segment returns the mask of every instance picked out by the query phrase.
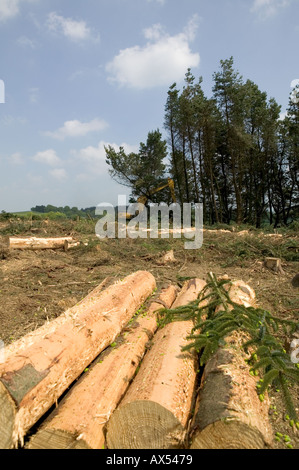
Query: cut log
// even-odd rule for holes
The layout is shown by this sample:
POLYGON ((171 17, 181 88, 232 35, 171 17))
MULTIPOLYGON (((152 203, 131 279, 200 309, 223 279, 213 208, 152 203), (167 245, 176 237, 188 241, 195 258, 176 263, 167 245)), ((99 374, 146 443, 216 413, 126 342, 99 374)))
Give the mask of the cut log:
POLYGON ((145 352, 149 342, 157 329, 157 324, 155 311, 164 307, 170 308, 175 299, 177 291, 176 287, 171 286, 161 292, 158 302, 154 301, 150 306, 146 315, 141 314, 129 333, 124 334, 123 343, 112 349, 107 356, 105 351, 97 358, 97 362, 70 391, 35 436, 32 437, 28 445, 29 449, 89 448, 100 449, 104 447, 105 441, 104 428, 110 416, 124 395, 145 352))
POLYGON ((240 236, 244 236, 249 234, 249 230, 244 230, 236 233, 238 234, 236 235, 240 236))
POLYGON ((100 292, 97 288, 93 291, 77 305, 69 309, 57 318, 12 344, 5 349, 6 362, 0 365, 0 448, 8 448, 18 445, 19 440, 23 446, 23 438, 25 434, 59 398, 62 394, 84 370, 118 335, 123 327, 151 293, 155 287, 155 280, 151 273, 144 271, 138 271, 100 292))
MULTIPOLYGON (((153 339, 153 345, 145 357, 135 378, 120 405, 112 415, 107 425, 107 445, 109 449, 165 449, 182 448, 186 433, 186 429, 193 401, 197 372, 197 357, 193 354, 181 351, 181 347, 187 344, 186 338, 191 331, 193 323, 189 321, 178 321, 169 324, 157 332, 153 339)), ((185 284, 172 307, 175 308, 187 304, 191 301, 196 299, 206 283, 198 279, 194 279, 185 284)))
POLYGON ((75 248, 79 246, 80 246, 80 242, 78 241, 73 241, 75 240, 69 241, 70 240, 65 240, 64 245, 64 250, 66 251, 70 249, 75 248))
POLYGON ((281 234, 264 234, 264 237, 271 238, 281 238, 284 236, 281 234))
MULTIPOLYGON (((224 285, 225 289, 228 290, 230 299, 237 304, 242 305, 246 307, 255 306, 256 302, 256 298, 255 291, 247 284, 241 280, 237 280, 224 285)), ((216 311, 223 310, 223 306, 219 306, 216 311)))
MULTIPOLYGON (((197 398, 194 417, 191 426, 191 449, 260 449, 271 446, 272 440, 272 431, 268 416, 269 408, 269 399, 266 393, 264 402, 260 402, 256 389, 258 379, 250 374, 250 369, 245 360, 250 356, 245 354, 242 345, 247 339, 244 334, 236 331, 231 336, 226 338, 226 347, 220 347, 207 363, 204 369, 199 394, 197 398)), ((230 298, 236 303, 247 306, 253 306, 255 302, 255 292, 242 281, 235 281, 229 289, 230 298)))
POLYGON ((275 258, 267 257, 269 258, 265 258, 264 264, 266 268, 270 269, 276 272, 277 273, 284 274, 284 272, 281 265, 281 261, 279 258, 275 258))
POLYGON ((65 243, 72 243, 76 241, 71 237, 49 238, 38 238, 34 237, 24 238, 19 238, 11 237, 8 239, 9 249, 27 249, 31 250, 48 249, 61 249, 59 248, 65 249, 65 243))

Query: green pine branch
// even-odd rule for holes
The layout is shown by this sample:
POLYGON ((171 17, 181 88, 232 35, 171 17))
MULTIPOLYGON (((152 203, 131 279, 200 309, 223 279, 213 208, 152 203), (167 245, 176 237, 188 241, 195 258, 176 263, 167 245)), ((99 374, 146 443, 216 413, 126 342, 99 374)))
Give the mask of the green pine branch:
POLYGON ((276 336, 281 327, 288 335, 299 329, 299 322, 282 319, 272 315, 269 311, 259 307, 247 307, 237 304, 230 299, 228 291, 224 288, 231 282, 227 280, 218 281, 214 273, 209 273, 208 282, 196 300, 184 306, 173 309, 163 309, 158 312, 158 322, 160 328, 173 321, 192 320, 194 324, 191 334, 187 337, 188 343, 182 350, 194 350, 200 355, 200 365, 203 367, 220 346, 226 345, 226 338, 236 331, 243 332, 249 339, 243 342, 242 347, 246 353, 251 352, 251 356, 247 361, 251 368, 250 372, 254 375, 258 374, 262 377, 257 386, 257 391, 260 396, 271 386, 275 383, 279 383, 283 394, 287 411, 294 421, 297 420, 295 410, 288 387, 292 383, 299 384, 299 371, 291 361, 289 356, 276 336))

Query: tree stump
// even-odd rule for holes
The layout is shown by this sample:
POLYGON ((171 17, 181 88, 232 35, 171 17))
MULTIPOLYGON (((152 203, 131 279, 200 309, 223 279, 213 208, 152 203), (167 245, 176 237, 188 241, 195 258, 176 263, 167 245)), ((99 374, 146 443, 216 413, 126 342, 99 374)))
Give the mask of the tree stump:
POLYGON ((281 265, 281 260, 278 258, 271 258, 269 257, 265 259, 264 263, 265 267, 272 270, 277 273, 284 274, 284 272, 281 265))

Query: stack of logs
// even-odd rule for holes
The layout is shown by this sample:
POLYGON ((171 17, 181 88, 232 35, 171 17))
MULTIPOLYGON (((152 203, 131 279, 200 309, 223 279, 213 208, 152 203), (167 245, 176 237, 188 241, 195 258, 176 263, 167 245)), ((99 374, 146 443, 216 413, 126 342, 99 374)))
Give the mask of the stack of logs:
MULTIPOLYGON (((200 381, 198 371, 198 358, 195 353, 181 351, 193 326, 192 321, 176 321, 158 330, 156 312, 163 307, 172 308, 185 305, 198 298, 206 283, 199 278, 186 282, 179 293, 173 284, 163 290, 152 301, 144 314, 140 313, 134 323, 129 322, 156 288, 155 278, 147 271, 138 271, 103 290, 96 288, 86 298, 57 318, 7 347, 5 351, 5 362, 0 365, 0 448, 25 447, 31 449, 83 449, 154 449, 205 448, 209 449, 247 448, 249 449, 271 447, 272 433, 268 418, 268 400, 261 403, 256 392, 256 377, 251 376, 236 335, 228 339, 227 348, 219 348, 206 365, 200 381), (37 429, 33 426, 42 419, 37 429)), ((241 281, 231 284, 229 294, 234 301, 252 306, 255 300, 253 291, 241 281)))

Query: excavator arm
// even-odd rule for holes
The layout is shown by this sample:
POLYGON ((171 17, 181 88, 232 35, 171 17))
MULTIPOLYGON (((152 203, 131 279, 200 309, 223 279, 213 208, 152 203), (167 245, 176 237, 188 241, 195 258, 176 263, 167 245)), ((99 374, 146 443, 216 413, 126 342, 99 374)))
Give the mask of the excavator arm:
MULTIPOLYGON (((137 202, 142 204, 145 205, 148 200, 152 195, 164 189, 168 186, 170 190, 171 196, 174 203, 176 202, 176 199, 174 187, 174 183, 173 179, 169 178, 168 179, 167 183, 160 186, 150 191, 148 195, 142 195, 138 197, 137 202)), ((131 214, 126 214, 126 219, 129 220, 133 217, 131 214)))
POLYGON ((137 201, 139 203, 145 204, 150 197, 152 195, 164 189, 168 186, 170 190, 173 202, 176 202, 176 198, 174 188, 174 183, 173 179, 169 178, 168 177, 168 182, 151 191, 150 191, 149 195, 143 195, 138 198, 137 201))

